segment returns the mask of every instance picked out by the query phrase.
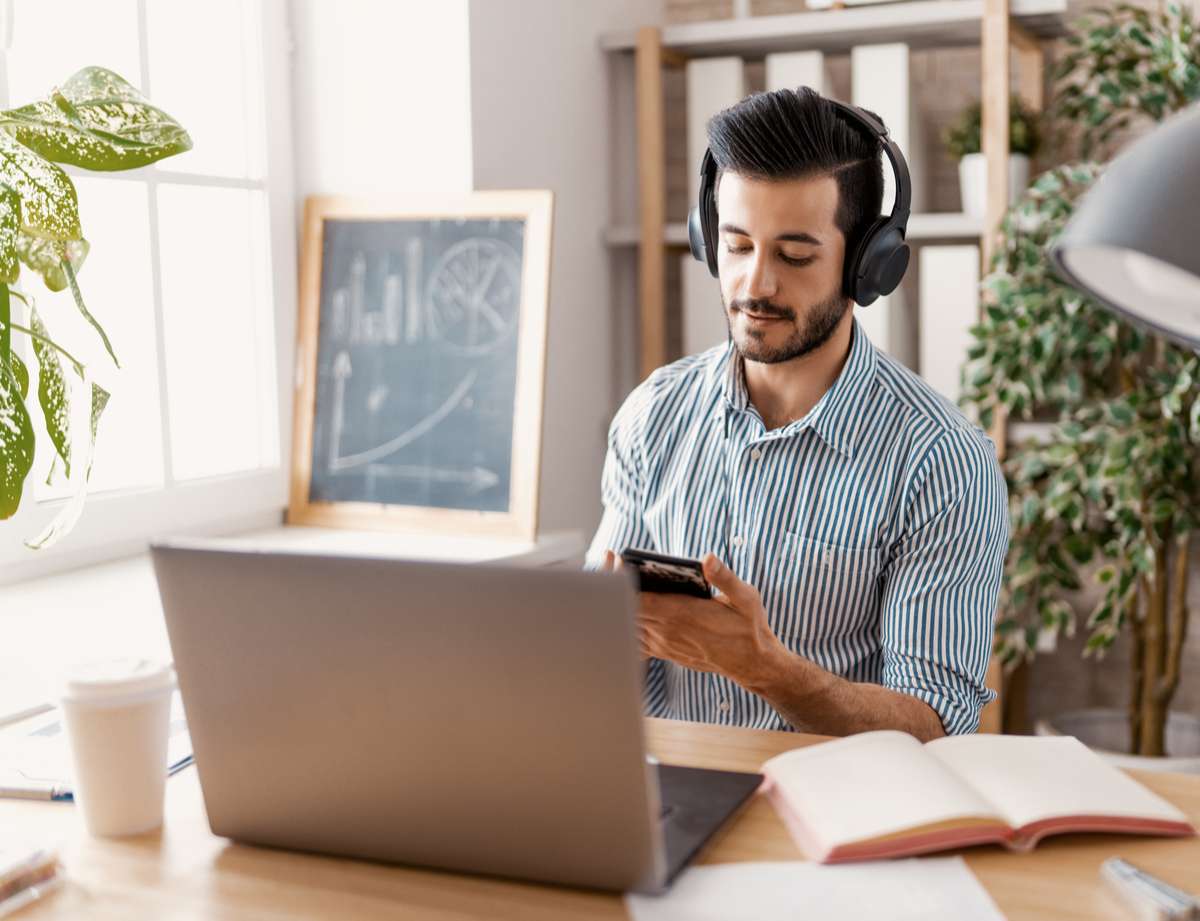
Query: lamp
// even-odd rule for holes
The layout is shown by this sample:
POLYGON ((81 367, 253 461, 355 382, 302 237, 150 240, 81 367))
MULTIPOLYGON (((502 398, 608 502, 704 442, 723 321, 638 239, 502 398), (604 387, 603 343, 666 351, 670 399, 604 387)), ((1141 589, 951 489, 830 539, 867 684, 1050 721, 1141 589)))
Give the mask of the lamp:
POLYGON ((1058 273, 1065 281, 1117 312, 1193 349, 1200 349, 1200 105, 1194 105, 1163 123, 1116 158, 1082 199, 1050 254, 1058 273))

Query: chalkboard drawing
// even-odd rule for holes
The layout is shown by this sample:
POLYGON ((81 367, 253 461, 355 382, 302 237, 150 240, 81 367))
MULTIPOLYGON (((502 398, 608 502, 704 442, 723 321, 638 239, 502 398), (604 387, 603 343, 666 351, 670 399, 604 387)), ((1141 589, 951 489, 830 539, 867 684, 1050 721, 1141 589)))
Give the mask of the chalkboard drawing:
POLYGON ((399 272, 389 271, 384 275, 382 285, 382 310, 369 309, 367 292, 368 256, 358 251, 351 260, 348 283, 334 290, 331 299, 332 329, 334 338, 349 345, 393 345, 399 342, 404 321, 403 312, 402 276, 399 272))
POLYGON ((484 354, 497 346, 513 331, 520 309, 520 259, 512 249, 501 241, 490 238, 471 238, 455 244, 445 252, 435 267, 428 286, 427 303, 430 337, 448 348, 469 355, 484 354))
POLYGON ((315 197, 306 204, 292 472, 289 523, 378 528, 388 527, 534 538, 536 529, 549 269, 552 195, 545 191, 471 193, 439 204, 403 205, 315 197))
MULTIPOLYGON (((332 420, 329 431, 328 469, 333 472, 343 471, 385 459, 429 432, 464 402, 476 378, 476 372, 470 372, 439 407, 410 427, 384 443, 364 451, 346 456, 340 454, 346 415, 345 409, 347 382, 353 371, 348 355, 342 351, 335 360, 334 369, 335 385, 334 390, 332 420)), ((372 411, 370 395, 367 402, 368 411, 372 411)), ((378 387, 372 394, 378 393, 378 387)))

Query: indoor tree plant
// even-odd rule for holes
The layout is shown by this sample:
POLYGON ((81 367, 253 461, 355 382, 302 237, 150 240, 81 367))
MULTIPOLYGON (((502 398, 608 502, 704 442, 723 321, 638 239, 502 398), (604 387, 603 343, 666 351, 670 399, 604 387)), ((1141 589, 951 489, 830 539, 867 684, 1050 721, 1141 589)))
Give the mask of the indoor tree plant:
POLYGON ((76 277, 89 249, 82 233, 74 184, 58 162, 101 172, 137 168, 191 148, 190 136, 172 117, 149 103, 136 88, 112 71, 87 66, 43 99, 0 114, 0 520, 16 513, 33 463, 36 442, 30 369, 13 348, 13 333, 29 338, 37 365, 36 393, 45 435, 55 453, 52 477, 59 463, 72 486, 72 497, 46 529, 27 544, 43 548, 63 536, 77 520, 85 496, 97 426, 110 395, 92 380, 86 368, 53 336, 28 291, 16 288, 23 266, 40 275, 52 292, 69 288, 77 308, 99 336, 113 362, 119 367, 115 350, 99 322, 86 308, 76 277))
MULTIPOLYGON (((975 101, 965 109, 944 133, 943 140, 950 155, 958 161, 962 210, 968 214, 982 217, 986 212, 987 178, 987 162, 981 145, 982 107, 980 101, 975 101)), ((1041 139, 1037 114, 1027 107, 1019 96, 1013 95, 1010 100, 1009 159, 1009 202, 1014 205, 1020 193, 1028 186, 1031 159, 1036 155, 1041 139)))
MULTIPOLYGON (((1078 200, 1103 169, 1092 162, 1063 166, 1044 174, 1003 221, 1001 244, 983 286, 986 307, 964 373, 964 400, 976 408, 985 427, 997 416, 1057 419, 1047 441, 1013 444, 1006 460, 1012 534, 997 625, 997 651, 1009 666, 1033 657, 1040 644, 1074 630, 1076 615, 1066 596, 1093 578, 1101 592, 1088 617, 1085 653, 1104 653, 1124 629, 1133 634, 1128 722, 1131 753, 1164 756, 1169 707, 1178 685, 1189 616, 1187 592, 1195 530, 1200 529, 1200 358, 1122 320, 1055 278, 1046 256, 1078 200)), ((1200 97, 1200 44, 1190 12, 1174 4, 1157 13, 1126 5, 1093 13, 1074 37, 1059 72, 1058 111, 1080 123, 1079 142, 1087 152, 1105 151, 1140 118, 1159 119, 1200 97)))

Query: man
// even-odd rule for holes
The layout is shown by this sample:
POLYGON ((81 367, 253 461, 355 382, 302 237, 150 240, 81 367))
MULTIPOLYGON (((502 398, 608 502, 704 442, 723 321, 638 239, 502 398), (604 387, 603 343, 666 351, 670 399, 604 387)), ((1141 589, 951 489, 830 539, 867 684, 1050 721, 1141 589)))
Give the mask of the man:
POLYGON ((911 371, 873 347, 856 322, 843 280, 843 260, 882 210, 881 144, 817 93, 804 88, 752 95, 709 121, 708 139, 717 166, 718 270, 731 342, 657 370, 629 396, 612 423, 602 486, 605 513, 588 555, 589 566, 614 568, 625 546, 703 559, 705 574, 720 593, 712 600, 648 593, 640 595, 639 630, 647 671, 647 710, 655 716, 839 735, 891 727, 924 739, 976 730, 983 705, 994 695, 983 685, 1008 534, 1005 484, 988 438, 911 371))

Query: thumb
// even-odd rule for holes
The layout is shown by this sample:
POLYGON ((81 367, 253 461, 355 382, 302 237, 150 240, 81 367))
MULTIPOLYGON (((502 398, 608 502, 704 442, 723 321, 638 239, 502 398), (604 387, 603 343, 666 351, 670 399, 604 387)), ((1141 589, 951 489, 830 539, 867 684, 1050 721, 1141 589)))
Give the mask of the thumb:
POLYGON ((714 554, 709 553, 702 561, 704 573, 709 582, 725 595, 734 606, 739 607, 753 605, 759 602, 758 594, 754 587, 743 581, 714 554))

